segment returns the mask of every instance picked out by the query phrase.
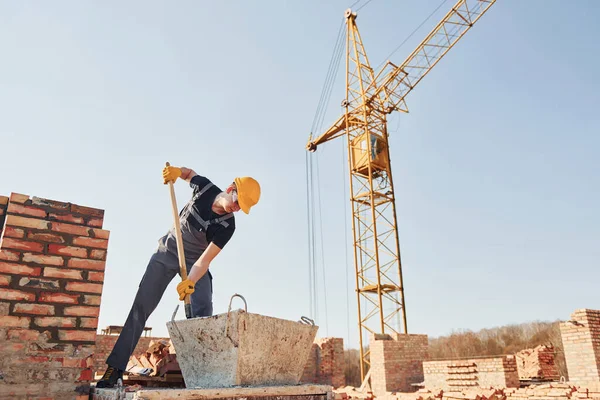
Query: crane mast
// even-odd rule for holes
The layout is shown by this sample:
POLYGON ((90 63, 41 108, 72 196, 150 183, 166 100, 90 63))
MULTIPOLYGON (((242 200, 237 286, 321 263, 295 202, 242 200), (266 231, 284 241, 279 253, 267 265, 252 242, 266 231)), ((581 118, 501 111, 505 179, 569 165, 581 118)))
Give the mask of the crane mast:
POLYGON ((400 324, 404 333, 408 333, 402 269, 395 202, 396 196, 392 176, 387 125, 387 115, 395 111, 408 112, 405 101, 405 97, 487 10, 497 0, 459 0, 438 24, 404 62, 399 66, 387 61, 377 75, 370 65, 356 23, 356 13, 349 9, 345 11, 346 25, 346 95, 343 101, 344 113, 331 127, 314 140, 311 136, 307 145, 308 151, 315 151, 318 145, 338 137, 346 136, 350 179, 350 195, 352 218, 353 244, 361 362, 361 376, 364 380, 367 369, 369 352, 364 346, 367 335, 379 333, 401 334, 400 324))

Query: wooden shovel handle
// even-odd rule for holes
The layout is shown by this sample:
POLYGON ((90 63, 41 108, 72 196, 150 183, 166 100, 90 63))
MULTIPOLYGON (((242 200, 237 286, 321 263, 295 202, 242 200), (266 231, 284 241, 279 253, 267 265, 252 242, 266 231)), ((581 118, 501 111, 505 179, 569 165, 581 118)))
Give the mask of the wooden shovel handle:
MULTIPOLYGON (((184 248, 183 244, 178 210, 174 188, 173 182, 169 180, 168 184, 169 184, 172 207, 176 236, 176 241, 177 245, 178 255, 180 270, 182 281, 187 280, 187 272, 186 268, 184 252, 184 248)), ((186 317, 191 319, 191 303, 190 296, 191 295, 187 294, 184 299, 186 317)), ((166 166, 170 166, 170 162, 166 162, 166 166)))

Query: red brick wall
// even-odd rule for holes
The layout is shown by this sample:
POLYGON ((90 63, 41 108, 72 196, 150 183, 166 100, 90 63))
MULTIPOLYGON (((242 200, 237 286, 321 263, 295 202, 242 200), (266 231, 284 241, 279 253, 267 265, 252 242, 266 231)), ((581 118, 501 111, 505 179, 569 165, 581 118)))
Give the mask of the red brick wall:
POLYGON ((315 383, 319 384, 330 385, 336 388, 345 386, 344 366, 345 365, 343 339, 339 338, 321 338, 315 340, 312 346, 310 355, 304 369, 303 375, 301 378, 301 383, 315 383))
MULTIPOLYGON (((92 355, 94 351, 109 232, 102 229, 104 211, 72 204, 12 193, 5 209, 5 221, 0 238, 0 344, 0 396, 32 399, 49 396, 62 399, 87 399, 92 372, 92 355)), ((7 201, 2 197, 0 203, 7 201)))
POLYGON ((596 381, 600 381, 600 310, 578 309, 571 314, 571 322, 561 322, 560 327, 564 351, 569 377, 569 381, 578 383, 596 381))
MULTIPOLYGON (((94 374, 97 372, 102 374, 106 368, 106 360, 112 349, 119 335, 96 335, 96 341, 95 352, 93 356, 93 364, 94 374)), ((142 336, 133 352, 134 355, 139 355, 143 353, 148 349, 149 345, 152 340, 164 340, 169 341, 171 338, 147 337, 142 336)))
POLYGON ((397 335, 377 334, 370 337, 371 386, 376 397, 389 392, 397 391, 406 392, 414 392, 417 388, 413 387, 412 383, 419 383, 423 381, 423 361, 429 359, 428 348, 428 335, 416 334, 401 334, 397 335))
POLYGON ((454 360, 429 361, 423 362, 425 388, 430 389, 459 390, 469 388, 474 388, 478 387, 485 388, 516 388, 520 386, 519 378, 517 370, 516 358, 512 354, 508 356, 454 360))

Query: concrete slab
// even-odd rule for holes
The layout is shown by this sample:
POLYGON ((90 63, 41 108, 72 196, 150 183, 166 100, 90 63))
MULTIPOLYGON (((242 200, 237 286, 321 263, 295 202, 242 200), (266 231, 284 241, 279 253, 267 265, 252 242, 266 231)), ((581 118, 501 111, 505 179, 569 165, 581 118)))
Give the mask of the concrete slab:
POLYGON ((299 382, 318 328, 314 325, 250 313, 243 310, 236 310, 210 317, 187 319, 167 322, 167 327, 177 354, 177 359, 187 388, 220 388, 238 386, 258 386, 295 385, 299 382))
POLYGON ((216 389, 142 389, 135 392, 126 393, 120 392, 116 389, 100 389, 92 388, 91 400, 165 400, 198 399, 207 400, 211 399, 226 400, 318 400, 333 400, 332 386, 307 384, 305 385, 264 386, 220 388, 216 389))

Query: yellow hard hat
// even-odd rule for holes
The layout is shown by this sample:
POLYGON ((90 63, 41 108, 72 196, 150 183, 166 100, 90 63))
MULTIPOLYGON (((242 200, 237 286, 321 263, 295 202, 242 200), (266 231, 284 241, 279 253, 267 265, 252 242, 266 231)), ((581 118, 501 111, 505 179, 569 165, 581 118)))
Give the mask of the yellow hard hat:
POLYGON ((236 185, 238 196, 238 202, 241 209, 247 214, 249 214, 250 208, 258 203, 260 198, 261 190, 259 183, 255 179, 251 177, 237 177, 234 181, 236 185))

